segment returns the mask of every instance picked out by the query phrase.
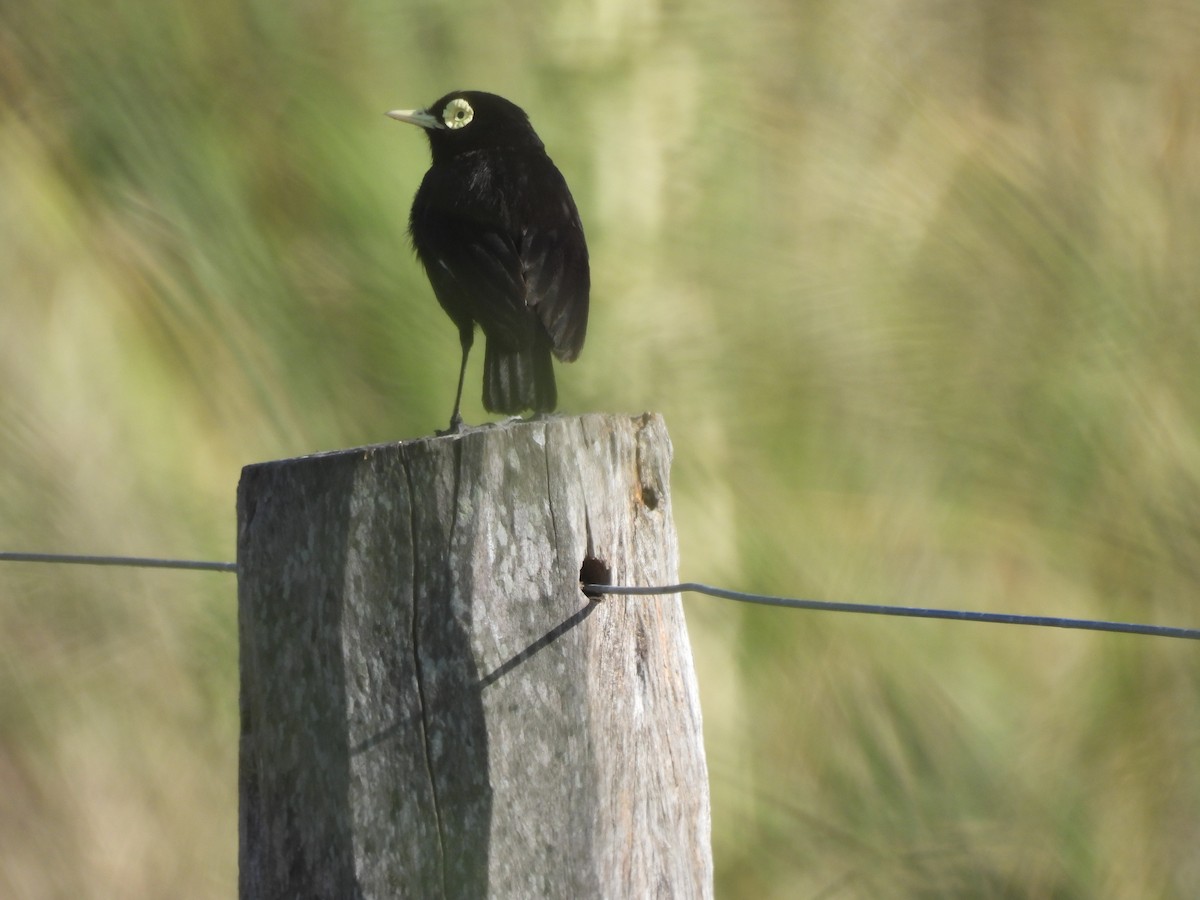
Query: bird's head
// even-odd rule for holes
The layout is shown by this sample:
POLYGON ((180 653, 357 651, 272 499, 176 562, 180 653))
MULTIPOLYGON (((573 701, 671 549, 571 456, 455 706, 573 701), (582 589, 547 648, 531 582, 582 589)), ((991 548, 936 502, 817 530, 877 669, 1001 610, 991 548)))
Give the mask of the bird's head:
POLYGON ((387 115, 396 120, 416 125, 424 129, 429 139, 434 162, 475 150, 509 148, 542 148, 543 144, 534 131, 525 112, 513 103, 497 95, 479 91, 457 91, 447 94, 424 109, 388 111, 387 115))

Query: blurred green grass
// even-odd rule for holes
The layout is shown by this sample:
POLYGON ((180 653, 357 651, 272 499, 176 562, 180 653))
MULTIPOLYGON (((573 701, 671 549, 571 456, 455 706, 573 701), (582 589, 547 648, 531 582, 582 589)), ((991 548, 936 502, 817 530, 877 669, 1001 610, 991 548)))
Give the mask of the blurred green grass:
MULTIPOLYGON (((0 547, 230 559, 233 553, 233 488, 245 462, 428 433, 443 423, 452 399, 458 344, 406 245, 406 210, 428 160, 424 141, 381 115, 461 86, 496 90, 525 106, 571 184, 588 229, 595 283, 591 333, 581 361, 560 371, 563 410, 664 411, 677 453, 672 483, 686 577, 776 593, 1195 625, 1200 528, 1200 7, 1178 2, 862 2, 505 5, 217 3, 166 8, 138 0, 0 5, 0 547)), ((1200 890, 1200 669, 1194 648, 1169 641, 736 609, 696 597, 687 606, 701 680, 713 789, 718 895, 729 897, 1188 897, 1200 890)), ((0 894, 24 898, 231 896, 236 880, 236 633, 233 584, 221 575, 72 571, 5 566, 0 583, 0 894)), ((464 412, 480 420, 477 359, 464 412)))

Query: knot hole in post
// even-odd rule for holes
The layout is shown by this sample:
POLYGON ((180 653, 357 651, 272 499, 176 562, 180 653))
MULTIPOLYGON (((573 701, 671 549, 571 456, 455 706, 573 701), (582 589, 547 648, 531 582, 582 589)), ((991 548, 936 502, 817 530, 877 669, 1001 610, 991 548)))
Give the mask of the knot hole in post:
POLYGON ((642 483, 640 487, 641 501, 647 510, 653 511, 656 510, 659 504, 659 492, 652 484, 642 483))
MULTIPOLYGON (((607 562, 590 554, 583 559, 579 575, 581 587, 590 585, 595 586, 604 586, 611 585, 612 573, 611 568, 607 562)), ((593 603, 602 600, 603 592, 592 589, 584 589, 584 593, 593 603)))

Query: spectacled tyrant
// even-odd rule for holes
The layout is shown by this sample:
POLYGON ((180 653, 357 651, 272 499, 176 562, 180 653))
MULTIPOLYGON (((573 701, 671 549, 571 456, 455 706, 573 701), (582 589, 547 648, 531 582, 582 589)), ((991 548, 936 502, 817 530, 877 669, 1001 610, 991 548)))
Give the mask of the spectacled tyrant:
POLYGON ((588 253, 579 214, 565 180, 547 154, 523 109, 498 95, 478 91, 454 91, 424 109, 390 111, 387 116, 425 129, 433 161, 415 196, 409 223, 412 242, 441 306, 458 328, 462 354, 456 397, 449 428, 452 433, 464 429, 460 409, 467 360, 478 324, 485 337, 483 404, 491 412, 515 415, 529 409, 536 413, 552 411, 558 400, 551 356, 567 363, 577 358, 584 342, 588 315, 590 280, 588 253))

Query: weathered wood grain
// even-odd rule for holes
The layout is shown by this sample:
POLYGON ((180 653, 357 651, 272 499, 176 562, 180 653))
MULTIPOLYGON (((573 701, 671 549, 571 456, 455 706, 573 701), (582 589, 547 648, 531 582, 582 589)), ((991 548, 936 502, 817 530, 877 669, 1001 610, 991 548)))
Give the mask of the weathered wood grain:
POLYGON ((589 556, 597 560, 589 577, 607 567, 614 583, 674 583, 678 567, 668 479, 671 448, 661 417, 590 416, 509 423, 448 436, 248 466, 239 486, 239 617, 241 652, 240 883, 241 897, 708 897, 712 891, 709 803, 697 689, 679 598, 608 598, 593 604, 579 591, 580 568, 589 556))

